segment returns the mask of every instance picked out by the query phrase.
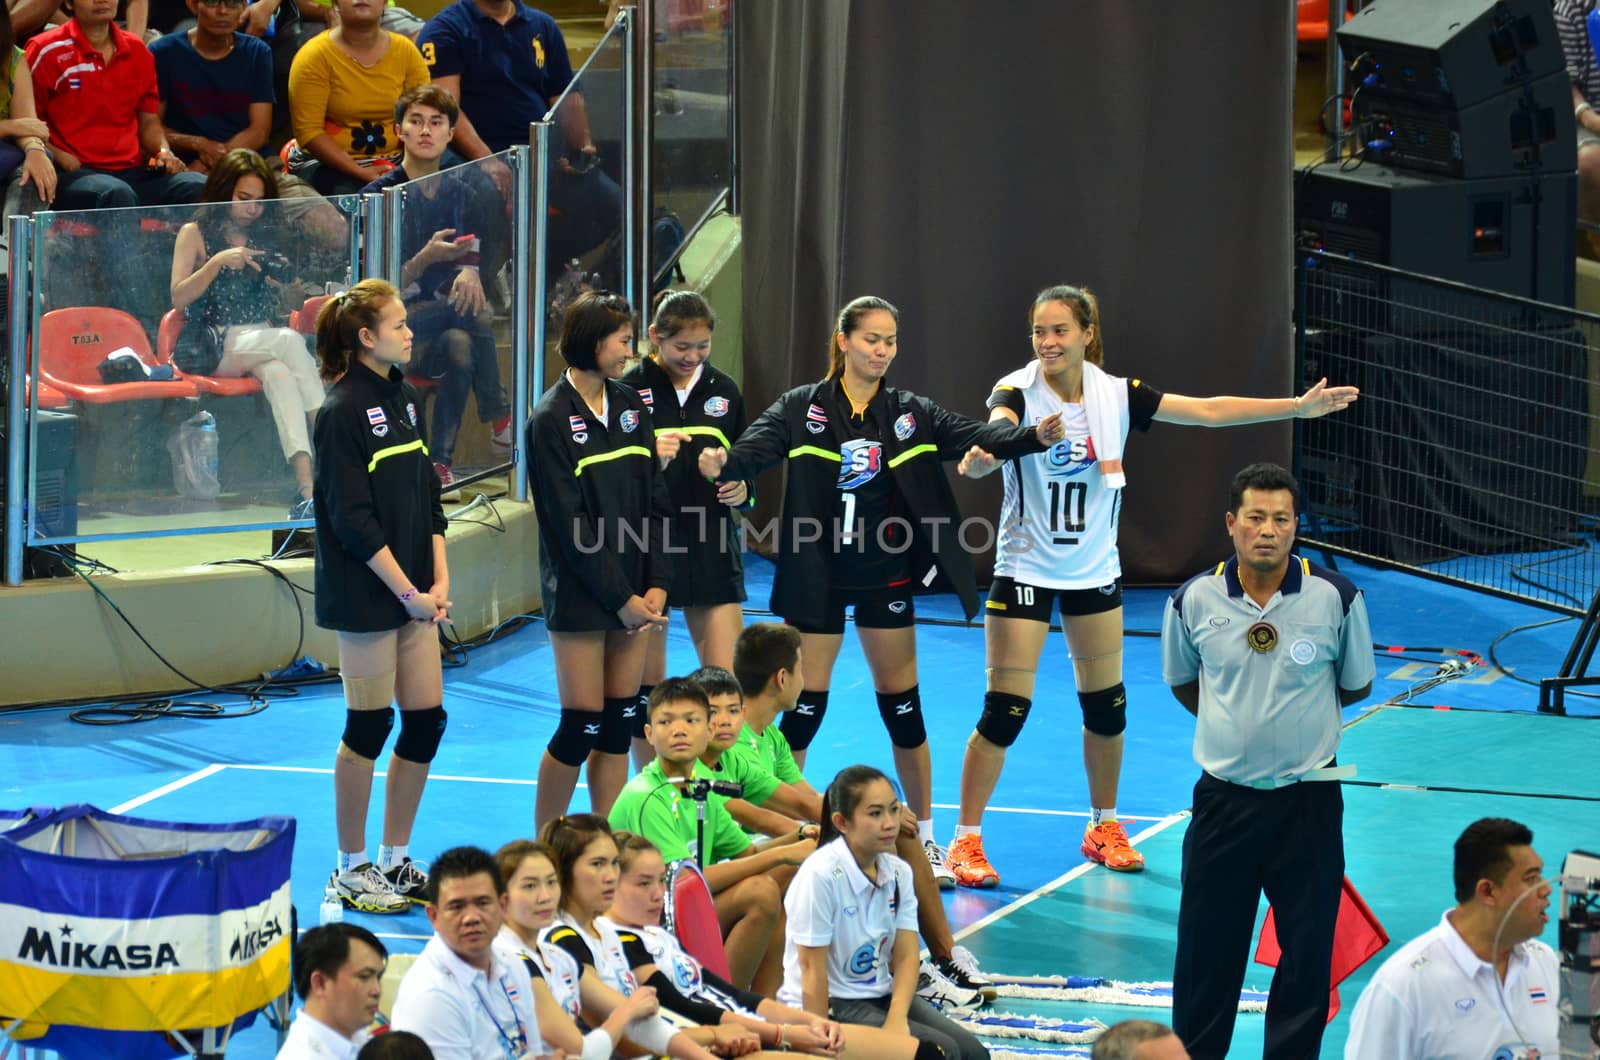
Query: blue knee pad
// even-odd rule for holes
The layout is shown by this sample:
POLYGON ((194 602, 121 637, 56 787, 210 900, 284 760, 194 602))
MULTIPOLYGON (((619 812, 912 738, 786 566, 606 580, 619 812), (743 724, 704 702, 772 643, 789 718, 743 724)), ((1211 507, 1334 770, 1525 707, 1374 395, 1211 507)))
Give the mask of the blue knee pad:
POLYGON ((908 690, 897 694, 876 693, 880 715, 895 747, 905 749, 914 749, 925 745, 927 739, 918 686, 914 686, 908 690))
POLYGON ((436 754, 447 725, 448 713, 440 706, 419 710, 402 710, 400 714, 401 730, 394 746, 394 754, 404 760, 424 764, 431 763, 436 754))
POLYGON ((1079 697, 1084 720, 1084 726, 1089 732, 1108 737, 1121 734, 1126 728, 1126 706, 1125 687, 1121 682, 1109 688, 1091 692, 1080 692, 1079 697))
POLYGON ((780 730, 793 750, 804 751, 816 736, 827 708, 829 692, 824 690, 819 692, 801 691, 795 709, 784 713, 780 722, 780 730))
POLYGON ((600 737, 603 716, 601 712, 561 708, 558 725, 547 747, 548 753, 557 761, 569 767, 581 766, 594 749, 600 737))
POLYGON ((603 707, 600 732, 596 747, 604 754, 624 755, 629 752, 632 734, 632 720, 629 716, 629 710, 640 710, 637 695, 623 698, 605 698, 603 707))

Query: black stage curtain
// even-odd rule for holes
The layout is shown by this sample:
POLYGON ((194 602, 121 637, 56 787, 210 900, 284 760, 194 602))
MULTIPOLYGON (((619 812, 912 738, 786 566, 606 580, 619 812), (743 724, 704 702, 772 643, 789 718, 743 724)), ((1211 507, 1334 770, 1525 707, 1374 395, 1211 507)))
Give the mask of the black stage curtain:
MULTIPOLYGON (((789 386, 821 378, 833 315, 844 300, 866 292, 886 297, 901 309, 900 352, 889 379, 970 416, 985 418, 984 400, 997 377, 1030 359, 1026 313, 1036 290, 1059 281, 1087 285, 1100 296, 1108 370, 1183 394, 1287 395, 1292 388, 1291 280, 1287 256, 1291 228, 1293 5, 1279 1, 1238 6, 1134 4, 1121 0, 1014 0, 977 6, 968 0, 753 0, 738 7, 744 247, 745 387, 753 415, 789 386)), ((1223 520, 1231 474, 1251 460, 1290 461, 1290 430, 1279 424, 1218 431, 1163 425, 1130 440, 1120 549, 1129 583, 1175 583, 1228 553, 1223 520)), ((964 515, 996 515, 999 477, 956 485, 964 515)), ((781 493, 776 475, 763 485, 761 514, 771 514, 781 493)))

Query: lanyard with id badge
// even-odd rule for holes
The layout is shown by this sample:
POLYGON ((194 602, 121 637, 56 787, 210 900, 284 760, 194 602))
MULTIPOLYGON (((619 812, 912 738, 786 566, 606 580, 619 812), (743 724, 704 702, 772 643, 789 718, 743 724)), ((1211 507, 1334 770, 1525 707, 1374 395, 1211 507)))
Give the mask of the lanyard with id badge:
POLYGON ((508 1031, 497 1017, 475 980, 472 985, 474 994, 480 1006, 495 1027, 502 1051, 509 1060, 518 1060, 531 1055, 527 1033, 516 1013, 515 1003, 502 977, 498 982, 511 1010, 510 1022, 514 1030, 514 1034, 508 1031))

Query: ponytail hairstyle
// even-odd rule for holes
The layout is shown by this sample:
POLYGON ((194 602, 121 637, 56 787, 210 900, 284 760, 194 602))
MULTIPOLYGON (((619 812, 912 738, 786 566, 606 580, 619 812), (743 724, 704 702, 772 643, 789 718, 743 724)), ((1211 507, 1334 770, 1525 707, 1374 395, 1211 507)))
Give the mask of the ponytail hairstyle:
POLYGON ((611 837, 611 829, 606 818, 592 814, 562 815, 547 822, 539 836, 540 843, 551 852, 561 891, 560 908, 565 909, 572 893, 572 883, 575 867, 590 844, 600 836, 611 837))
POLYGON ((624 873, 640 854, 651 852, 660 853, 658 846, 645 836, 627 831, 618 831, 612 836, 618 847, 619 867, 624 873))
POLYGON ((1101 327, 1097 298, 1088 288, 1062 284, 1049 287, 1039 292, 1030 308, 1030 325, 1034 314, 1040 307, 1051 302, 1060 302, 1068 306, 1081 329, 1093 329, 1092 336, 1085 349, 1085 360, 1099 367, 1103 367, 1104 358, 1101 327))
POLYGON ((558 347, 559 352, 568 365, 580 371, 597 372, 597 353, 599 345, 609 336, 633 320, 632 310, 624 296, 603 290, 595 290, 582 293, 567 310, 558 347))
MULTIPOLYGON (((653 298, 651 326, 655 329, 657 339, 668 339, 690 326, 703 323, 714 334, 717 321, 715 315, 706 299, 697 292, 686 290, 663 290, 653 298)), ((651 355, 656 358, 659 352, 652 347, 651 355)))
POLYGON ((316 322, 316 347, 321 377, 326 381, 336 380, 346 372, 361 349, 360 334, 362 329, 377 330, 381 313, 391 301, 398 301, 401 295, 392 285, 382 279, 370 278, 361 281, 343 293, 328 300, 319 311, 316 322))
POLYGON ((871 311, 886 311, 898 324, 898 309, 886 300, 875 296, 861 296, 847 303, 839 312, 834 331, 829 338, 829 369, 825 381, 842 377, 845 366, 845 358, 836 338, 840 334, 848 335, 860 328, 860 319, 871 311))
POLYGON ((850 819, 859 805, 864 787, 875 781, 882 780, 894 787, 893 782, 879 769, 866 765, 853 765, 840 771, 823 794, 818 846, 824 845, 841 834, 831 819, 835 811, 850 819))

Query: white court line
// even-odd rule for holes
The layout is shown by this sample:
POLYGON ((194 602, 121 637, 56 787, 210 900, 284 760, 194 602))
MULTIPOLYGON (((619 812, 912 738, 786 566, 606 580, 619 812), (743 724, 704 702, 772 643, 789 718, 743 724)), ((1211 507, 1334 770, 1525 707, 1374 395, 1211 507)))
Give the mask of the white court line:
MULTIPOLYGON (((985 927, 1019 910, 1099 866, 1096 862, 1087 861, 1023 896, 992 912, 954 933, 954 940, 958 942, 968 937, 985 927)), ((1189 816, 1188 810, 1164 818, 1132 837, 1130 843, 1136 845, 1189 816)))
POLYGON ((216 774, 227 767, 223 764, 213 763, 192 773, 111 808, 108 812, 115 814, 122 814, 191 784, 216 774))
MULTIPOLYGON (((1063 816, 1069 817, 1088 818, 1092 816, 1089 811, 1069 811, 1019 807, 991 806, 985 808, 986 813, 991 812, 1036 815, 1063 816)), ((1126 815, 1118 814, 1118 821, 1159 821, 1164 818, 1126 815)), ((935 803, 931 806, 936 809, 959 810, 959 804, 943 804, 935 803)))
MULTIPOLYGON (((492 778, 439 774, 430 774, 427 779, 431 782, 436 781, 508 785, 516 786, 536 786, 536 780, 507 778, 492 778)), ((331 775, 335 772, 332 768, 318 767, 301 767, 255 764, 230 764, 226 768, 255 771, 295 773, 323 775, 331 775)), ((386 777, 386 771, 375 771, 374 776, 380 778, 386 777)), ((575 786, 586 790, 587 784, 580 782, 575 786)))

